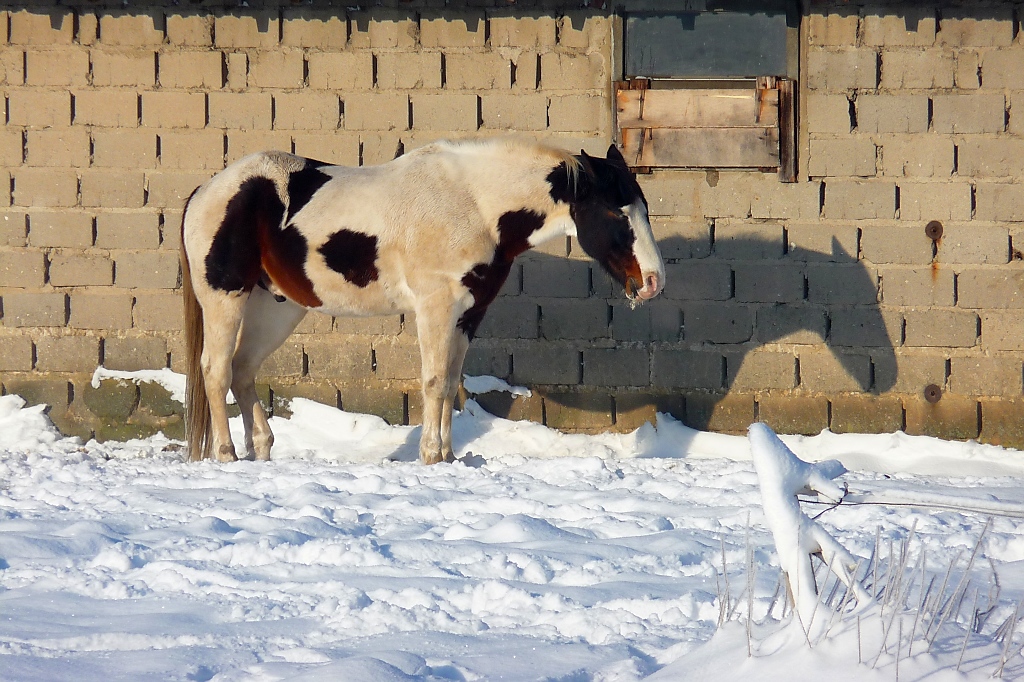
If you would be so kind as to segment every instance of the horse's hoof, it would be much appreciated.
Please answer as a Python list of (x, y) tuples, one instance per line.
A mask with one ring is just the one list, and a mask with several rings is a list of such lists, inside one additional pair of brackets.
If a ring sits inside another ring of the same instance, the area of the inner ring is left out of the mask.
[(271, 457), (269, 452), (265, 453), (261, 453), (257, 452), (255, 455), (255, 461), (270, 461)]
[(422, 463), (428, 465), (437, 464), (445, 461), (443, 456), (438, 452), (431, 453), (427, 453), (421, 452), (421, 456), (420, 458)]
[(233, 447), (229, 445), (220, 446), (217, 456), (217, 460), (220, 462), (233, 462), (238, 461)]

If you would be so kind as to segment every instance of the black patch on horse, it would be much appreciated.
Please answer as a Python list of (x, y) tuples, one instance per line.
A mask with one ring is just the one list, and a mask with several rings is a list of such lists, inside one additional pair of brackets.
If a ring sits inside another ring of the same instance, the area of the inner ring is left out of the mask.
[(258, 238), (261, 225), (269, 223), (279, 225), (285, 210), (272, 180), (262, 177), (252, 177), (243, 182), (233, 197), (228, 201), (224, 218), (211, 243), (211, 247), (205, 259), (206, 279), (211, 288), (227, 291), (250, 291), (259, 279), (261, 274), (260, 242)]
[(318, 250), (324, 257), (328, 267), (344, 276), (346, 280), (360, 287), (365, 287), (378, 279), (379, 273), (376, 262), (378, 256), (377, 237), (344, 229), (333, 234)]
[(467, 287), (474, 298), (474, 304), (462, 314), (456, 326), (472, 340), (482, 321), (488, 307), (492, 303), (509, 275), (515, 257), (529, 248), (529, 236), (543, 226), (544, 216), (531, 210), (523, 209), (502, 214), (498, 222), (499, 241), (496, 246), (494, 256), (491, 262), (478, 264), (462, 278), (462, 284)]
[(305, 206), (319, 189), (330, 180), (331, 176), (318, 169), (325, 163), (306, 159), (306, 165), (303, 169), (289, 174), (288, 187), (289, 203), (287, 217), (288, 222)]
[(566, 162), (562, 162), (551, 171), (545, 179), (551, 187), (549, 193), (552, 199), (557, 203), (573, 203), (576, 199), (578, 188), (578, 177), (574, 180), (570, 176)]

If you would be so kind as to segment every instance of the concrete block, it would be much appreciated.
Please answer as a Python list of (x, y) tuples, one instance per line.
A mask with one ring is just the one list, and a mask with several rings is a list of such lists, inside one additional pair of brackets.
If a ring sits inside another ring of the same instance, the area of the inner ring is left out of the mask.
[(224, 132), (217, 130), (166, 131), (160, 135), (161, 147), (160, 163), (163, 169), (198, 170), (202, 169), (219, 170), (224, 167)]
[(0, 213), (0, 246), (15, 247), (23, 247), (27, 245), (28, 221), (27, 214), (23, 211), (4, 211)]
[(972, 186), (966, 183), (917, 183), (901, 181), (899, 185), (900, 191), (900, 219), (927, 222), (931, 220), (970, 220), (972, 212)]
[(340, 50), (346, 47), (348, 32), (348, 22), (345, 14), (324, 10), (303, 9), (285, 9), (283, 13), (282, 32), (282, 44), (289, 47)]
[(715, 260), (687, 261), (676, 264), (666, 264), (666, 287), (662, 296), (670, 300), (724, 301), (732, 297), (732, 269), (729, 264)]
[(622, 432), (631, 431), (639, 428), (646, 423), (656, 424), (658, 413), (668, 414), (681, 421), (686, 421), (685, 400), (683, 396), (643, 393), (632, 391), (622, 391), (613, 394), (615, 414), (615, 430)]
[(274, 128), (282, 130), (334, 130), (340, 127), (341, 119), (340, 101), (335, 94), (294, 93), (274, 95)]
[(91, 52), (92, 62), (92, 84), (98, 87), (113, 86), (150, 87), (155, 85), (157, 57), (156, 52), (151, 51), (95, 51)]
[(650, 216), (669, 216), (690, 215), (699, 209), (699, 204), (694, 198), (698, 195), (699, 183), (704, 182), (704, 174), (687, 171), (666, 170), (656, 171), (649, 175), (639, 175), (637, 179), (648, 202)]
[(800, 265), (782, 265), (767, 263), (750, 263), (735, 268), (735, 297), (737, 301), (775, 303), (803, 301), (805, 289), (805, 281), (803, 269)]
[(90, 153), (91, 143), (89, 131), (83, 128), (50, 128), (41, 130), (28, 130), (25, 134), (26, 163), (31, 166), (75, 168), (87, 167), (90, 162)]
[(864, 88), (875, 88), (878, 84), (877, 51), (868, 49), (852, 49), (826, 50), (813, 48), (808, 52), (807, 73), (806, 79), (808, 88), (815, 90), (841, 91)]
[(130, 329), (132, 325), (132, 298), (130, 294), (122, 293), (108, 293), (76, 292), (71, 295), (69, 327), (80, 329), (112, 330), (121, 330)]
[(36, 370), (43, 372), (92, 372), (100, 363), (99, 338), (90, 336), (51, 336), (47, 335), (39, 338), (36, 343)]
[(101, 42), (106, 45), (117, 46), (156, 46), (162, 44), (164, 40), (164, 19), (163, 14), (159, 9), (147, 10), (134, 9), (130, 10), (109, 10), (100, 14), (99, 21), (99, 37)]
[(61, 252), (51, 256), (49, 270), (49, 279), (51, 284), (55, 286), (110, 286), (113, 282), (113, 262), (106, 256), (72, 252)]
[(371, 378), (372, 374), (372, 349), (369, 339), (350, 340), (317, 338), (303, 341), (308, 363), (308, 375), (315, 379), (328, 379), (346, 381)]
[(546, 90), (602, 90), (607, 86), (609, 65), (601, 52), (578, 55), (556, 52), (546, 52), (541, 54), (541, 87)]
[(487, 18), (489, 26), (489, 43), (491, 47), (507, 47), (533, 49), (554, 47), (556, 38), (556, 20), (554, 16), (535, 15), (526, 16), (514, 10), (496, 10), (488, 13)]
[(837, 47), (854, 47), (857, 43), (859, 17), (856, 8), (839, 7), (841, 8), (823, 8), (809, 14), (807, 18), (809, 29), (809, 41), (811, 45)]
[(1014, 35), (1014, 15), (1011, 7), (995, 6), (977, 6), (970, 5), (962, 7), (943, 9), (937, 37), (939, 44), (954, 46), (1005, 47), (1011, 45)]
[(751, 174), (740, 171), (720, 171), (712, 170), (704, 173), (704, 183), (698, 183), (700, 206), (698, 214), (707, 217), (747, 219), (752, 215)]
[(880, 79), (880, 87), (887, 90), (953, 88), (955, 62), (953, 51), (936, 48), (922, 50), (884, 50), (881, 54)]
[(157, 136), (152, 130), (97, 130), (93, 132), (93, 167), (146, 169), (155, 167), (157, 159)]
[(880, 13), (867, 12), (863, 18), (863, 42), (867, 45), (892, 47), (896, 46), (921, 47), (933, 45), (935, 39), (937, 24), (935, 13), (926, 7), (899, 7)]
[(1000, 178), (1018, 175), (1024, 172), (1024, 163), (1019, 156), (1024, 153), (1024, 140), (1003, 137), (997, 138), (984, 138), (972, 136), (965, 136), (958, 141), (958, 172), (965, 177)]
[(718, 390), (722, 388), (725, 377), (725, 359), (721, 353), (712, 352), (655, 348), (652, 357), (652, 385), (661, 388), (685, 388)]
[(1003, 132), (1005, 125), (1005, 98), (1003, 94), (939, 94), (932, 97), (933, 107), (932, 128), (935, 133), (992, 133)]
[(296, 154), (310, 158), (314, 158), (330, 163), (340, 165), (359, 166), (359, 135), (355, 133), (337, 131), (327, 134), (306, 133), (297, 131), (293, 135), (293, 144)]
[[(881, 157), (880, 169), (883, 175), (892, 176), (923, 177), (935, 177), (946, 178), (953, 174), (954, 145), (951, 139), (917, 135), (901, 135), (892, 137), (884, 137), (880, 139)], [(963, 162), (963, 155), (961, 150), (960, 157), (961, 169)]]
[(25, 135), (22, 130), (14, 129), (5, 129), (0, 131), (0, 163), (7, 167), (21, 165), (25, 155)]
[(3, 296), (3, 324), (7, 327), (63, 327), (67, 321), (67, 302), (65, 293), (27, 293), (5, 292)]
[(731, 393), (727, 395), (711, 393), (691, 393), (686, 395), (686, 416), (685, 423), (693, 429), (732, 433), (745, 433), (750, 424), (755, 421), (755, 400), (753, 394), (745, 394)]
[(794, 183), (779, 183), (777, 178), (767, 174), (762, 174), (760, 182), (756, 184), (750, 194), (750, 217), (757, 219), (792, 219), (815, 220), (820, 217), (820, 182), (814, 181)]
[(904, 400), (906, 424), (906, 432), (911, 435), (926, 435), (949, 440), (961, 440), (976, 439), (980, 431), (980, 415), (979, 404), (976, 399), (945, 395), (939, 402), (932, 404), (921, 398), (908, 398)]
[[(824, 348), (806, 348), (799, 351), (799, 375), (801, 388), (818, 393), (854, 392), (869, 391), (872, 386), (872, 365), (870, 356), (866, 354), (855, 354)], [(752, 386), (751, 388), (774, 388), (770, 386)]]
[(373, 74), (373, 55), (368, 52), (359, 52), (345, 53), (328, 52), (324, 53), (311, 53), (308, 57), (308, 80), (310, 88), (346, 92), (357, 90), (368, 90), (374, 87)]
[(858, 220), (863, 219), (890, 219), (894, 217), (895, 209), (895, 193), (896, 187), (894, 183), (885, 181), (832, 181), (825, 184), (824, 216), (830, 219)]
[(730, 220), (716, 220), (715, 227), (713, 252), (719, 258), (733, 260), (769, 260), (782, 258), (785, 250), (784, 227), (779, 224)]
[(808, 167), (808, 175), (820, 177), (839, 177), (848, 176), (873, 177), (876, 173), (876, 145), (869, 139), (857, 137), (852, 139), (841, 139), (811, 140)]
[(635, 348), (616, 348), (602, 349), (592, 348), (583, 350), (583, 384), (595, 386), (650, 386), (650, 353), (647, 349)]
[(272, 126), (272, 115), (273, 105), (272, 96), (268, 93), (234, 93), (214, 92), (208, 94), (209, 110), (209, 126), (215, 128), (224, 128), (238, 130), (269, 130)]
[(76, 125), (89, 125), (102, 127), (129, 128), (139, 126), (139, 96), (136, 92), (122, 90), (102, 89), (100, 90), (83, 90), (75, 93), (74, 121)]
[(509, 378), (511, 370), (511, 355), (502, 347), (497, 348), (483, 347), (479, 341), (470, 345), (462, 370), (464, 375), (475, 376), (487, 375), (502, 378)]
[(490, 305), (482, 323), (478, 329), (476, 336), (480, 338), (488, 338), (511, 339), (515, 338), (530, 339), (538, 338), (539, 320), (540, 311), (536, 301), (532, 299), (508, 298), (499, 298)]
[(879, 270), (883, 303), (887, 305), (912, 306), (935, 306), (950, 307), (954, 305), (955, 289), (953, 270), (947, 268), (933, 267), (888, 267)]
[(534, 94), (484, 94), (481, 98), (482, 127), (492, 130), (536, 131), (545, 129), (547, 125), (547, 111), (548, 101), (546, 96)]
[(1019, 351), (1024, 350), (1024, 318), (1018, 313), (1013, 313), (1002, 311), (981, 311), (980, 315), (981, 325), (980, 346), (987, 351)]
[[(52, 50), (30, 50), (25, 52), (24, 83), (30, 86), (52, 86), (56, 87), (83, 86), (88, 82), (90, 67), (90, 56), (87, 50), (80, 48), (69, 48)], [(101, 59), (100, 69), (101, 85), (102, 83), (103, 68)]]
[[(412, 415), (406, 416), (407, 395), (398, 389), (380, 388), (370, 388), (346, 385), (339, 391), (341, 407), (347, 411), (378, 416), (390, 424), (395, 425), (414, 422)], [(408, 396), (410, 403), (407, 410), (411, 413), (413, 409), (412, 400), (419, 400), (418, 392)]]
[(981, 268), (979, 269), (965, 269), (957, 274), (958, 298), (957, 305), (962, 308), (973, 309), (1015, 309), (1024, 308), (1024, 273), (1017, 268)]
[(33, 345), (31, 340), (28, 336), (16, 335), (4, 335), (0, 341), (0, 372), (26, 372), (32, 370), (33, 358)]
[[(376, 56), (376, 87), (382, 90), (403, 89), (436, 89), (442, 87), (442, 60), (445, 56), (438, 52), (384, 52)], [(449, 55), (447, 65), (447, 87), (462, 87), (453, 83), (453, 75), (452, 59), (463, 58), (468, 55)], [(478, 58), (486, 55), (473, 55)]]
[(831, 323), (829, 338), (830, 345), (856, 347), (876, 347), (891, 348), (901, 344), (902, 313), (892, 311), (883, 311), (876, 308), (838, 308), (831, 311), (830, 317)]
[(791, 434), (816, 435), (828, 427), (828, 400), (823, 396), (804, 396), (764, 394), (757, 396), (758, 420), (767, 424), (778, 433)]
[(652, 229), (664, 259), (696, 259), (708, 257), (711, 253), (711, 225), (705, 221), (695, 221), (686, 217), (658, 217), (651, 219)]
[(829, 95), (809, 93), (806, 98), (807, 119), (806, 124), (808, 132), (813, 133), (848, 134), (853, 126), (853, 118), (851, 114), (851, 104), (847, 96), (839, 94)]
[(261, 88), (301, 88), (304, 83), (304, 56), (301, 50), (279, 49), (257, 51), (250, 55), (248, 77), (250, 86)]
[(344, 97), (344, 125), (347, 130), (408, 130), (410, 122), (410, 107), (408, 94), (376, 93), (369, 94), (351, 93)]
[(903, 404), (899, 398), (886, 396), (858, 395), (841, 395), (830, 398), (831, 414), (829, 429), (835, 433), (890, 433), (903, 429)]
[(711, 343), (742, 343), (752, 339), (754, 315), (753, 309), (748, 306), (716, 304), (692, 303), (683, 307), (683, 330), (684, 340), (689, 344), (710, 342)]
[(161, 251), (139, 251), (137, 252), (120, 252), (114, 254), (116, 274), (115, 283), (118, 287), (151, 289), (173, 289), (179, 287), (180, 275), (179, 258), (177, 252)]
[(145, 331), (176, 332), (184, 328), (182, 295), (175, 293), (150, 293), (134, 291), (133, 326), (137, 329)]
[(977, 89), (981, 86), (980, 69), (981, 60), (977, 51), (959, 50), (956, 57), (955, 70), (954, 77), (955, 87), (964, 90), (972, 90)]
[(168, 52), (160, 52), (158, 56), (160, 86), (167, 88), (190, 88), (219, 89), (224, 86), (224, 76), (225, 66), (223, 53), (216, 51), (188, 52)]
[(75, 12), (69, 8), (52, 8), (48, 11), (35, 8), (31, 10), (25, 9), (10, 12), (9, 35), (10, 43), (16, 45), (32, 45), (47, 46), (72, 44), (74, 37)]
[(799, 305), (783, 305), (777, 304), (760, 307), (755, 312), (756, 339), (763, 343), (806, 344), (821, 344), (827, 336), (827, 316), (825, 310), (819, 306)]
[(206, 96), (202, 93), (188, 93), (164, 91), (158, 92), (147, 92), (142, 94), (142, 125), (155, 128), (203, 128), (206, 124)]
[(457, 53), (447, 54), (445, 58), (446, 87), (450, 89), (494, 90), (506, 90), (511, 87), (511, 60), (496, 51), (492, 53)]
[(273, 352), (264, 362), (261, 366), (258, 376), (267, 378), (298, 377), (302, 375), (304, 367), (304, 356), (303, 345), (299, 342), (286, 341), (283, 345)]
[(857, 131), (868, 133), (922, 133), (928, 130), (928, 96), (913, 94), (882, 95), (860, 94), (856, 100), (857, 116)]
[(78, 204), (78, 174), (74, 170), (55, 168), (22, 168), (15, 171), (14, 180), (13, 203), (20, 206), (41, 207), (70, 207)]
[[(334, 332), (347, 335), (396, 336), (403, 331), (402, 315), (392, 315), (385, 317), (340, 317), (334, 318)], [(411, 326), (415, 327), (415, 318), (410, 322)]]
[(56, 127), (65, 128), (71, 124), (71, 97), (68, 91), (51, 91), (14, 89), (8, 92), (8, 125), (21, 126), (36, 128)]
[(568, 385), (581, 383), (582, 375), (580, 353), (577, 349), (542, 343), (513, 351), (513, 362), (512, 379), (513, 383), (530, 386), (541, 384), (557, 384)]
[(983, 399), (979, 401), (981, 408), (981, 431), (979, 440), (984, 443), (1018, 449), (1024, 449), (1024, 400), (1002, 399)]
[(758, 350), (742, 353), (726, 353), (726, 386), (731, 390), (757, 390), (790, 389), (796, 387), (796, 357), (791, 353)]
[(168, 43), (177, 46), (200, 47), (211, 47), (213, 43), (213, 34), (214, 18), (207, 13), (200, 10), (193, 12), (186, 10), (175, 9), (168, 10), (165, 16), (165, 30)]
[(858, 245), (858, 231), (856, 227), (847, 225), (827, 225), (790, 223), (784, 233), (788, 243), (786, 258), (797, 261), (837, 262), (848, 263), (857, 261)]
[(590, 290), (590, 267), (586, 262), (546, 259), (548, 260), (524, 260), (523, 265), (523, 293), (527, 296), (538, 296), (576, 298), (588, 298)]
[(422, 13), (420, 21), (420, 42), (423, 47), (432, 48), (475, 47), (484, 47), (486, 39), (486, 19), (483, 12), (462, 11), (455, 15), (442, 12), (431, 11)]
[(478, 95), (462, 94), (427, 94), (415, 93), (410, 96), (411, 102), (411, 126), (418, 130), (446, 130), (475, 131), (479, 125), (479, 113), (480, 101)]
[(975, 210), (974, 219), (981, 221), (996, 221), (1019, 222), (1024, 221), (1024, 188), (1016, 184), (1007, 184), (979, 182), (974, 185), (975, 189)]
[(147, 369), (160, 369), (167, 366), (168, 357), (166, 343), (163, 338), (148, 336), (133, 335), (124, 337), (107, 337), (104, 344), (104, 364), (107, 368), (124, 371), (137, 371)]
[(906, 323), (904, 344), (909, 347), (917, 346), (928, 347), (972, 347), (977, 344), (978, 330), (978, 316), (975, 312), (934, 309), (930, 310), (909, 310), (904, 313)]
[(1022, 364), (1020, 358), (1002, 355), (986, 357), (952, 357), (951, 362), (951, 370), (949, 380), (950, 390), (957, 395), (1019, 397), (1024, 387), (1022, 380)]
[(86, 169), (81, 173), (81, 202), (83, 207), (125, 208), (141, 208), (145, 202), (144, 176), (142, 172), (115, 170)]
[(945, 225), (943, 235), (938, 243), (936, 261), (943, 263), (986, 264), (1006, 264), (1010, 258), (1010, 236), (1006, 227), (997, 225), (987, 226), (968, 225)]
[(589, 340), (609, 338), (609, 310), (607, 302), (601, 299), (575, 300), (554, 300), (541, 300), (540, 325), (541, 337), (550, 340), (572, 339)]
[(43, 251), (31, 250), (6, 250), (0, 252), (0, 286), (26, 288), (39, 287), (43, 285), (46, 270), (45, 255)]
[(375, 361), (375, 374), (378, 378), (393, 380), (414, 380), (421, 377), (420, 351), (417, 344), (405, 343), (395, 340), (375, 339), (373, 343), (373, 350)]
[(586, 431), (590, 432), (607, 430), (613, 423), (613, 406), (611, 396), (604, 393), (578, 392), (552, 392), (544, 395), (545, 413), (545, 423), (548, 427), (573, 431)]
[(173, 207), (179, 210), (187, 198), (196, 187), (211, 176), (212, 172), (181, 173), (149, 172), (147, 176), (148, 190), (147, 205), (154, 207)]
[(243, 157), (253, 153), (268, 150), (291, 151), (291, 135), (289, 131), (229, 131), (227, 135), (228, 140), (226, 162), (231, 163)]
[(603, 11), (590, 9), (584, 10), (570, 10), (564, 11), (557, 23), (557, 43), (563, 47), (587, 50), (602, 49), (609, 45), (611, 41), (613, 18)]
[(395, 159), (403, 153), (405, 134), (396, 132), (377, 133), (371, 132), (360, 132), (358, 137), (361, 148), (360, 165), (365, 166), (382, 164)]
[(215, 15), (214, 43), (217, 48), (273, 48), (277, 46), (280, 32), (280, 19), (277, 9), (244, 13), (234, 12)]
[(1006, 89), (1019, 90), (1024, 88), (1024, 50), (1018, 46), (984, 52), (981, 61), (981, 77), (985, 88)]
[(606, 104), (605, 98), (601, 96), (566, 94), (568, 95), (553, 95), (550, 100), (549, 111), (549, 129), (553, 131), (572, 132), (577, 131), (600, 132), (604, 133), (611, 130), (611, 110)]

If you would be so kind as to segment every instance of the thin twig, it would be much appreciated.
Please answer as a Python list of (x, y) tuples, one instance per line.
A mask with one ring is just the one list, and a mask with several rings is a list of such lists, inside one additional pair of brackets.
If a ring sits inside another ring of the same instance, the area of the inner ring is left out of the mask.
[[(965, 635), (962, 645), (955, 670), (959, 672), (962, 662), (972, 631), (972, 627), (967, 627)], [(980, 588), (976, 588), (975, 592), (974, 603), (972, 610), (972, 614), (976, 612), (980, 592)], [(973, 624), (973, 615), (972, 617), (972, 626)]]

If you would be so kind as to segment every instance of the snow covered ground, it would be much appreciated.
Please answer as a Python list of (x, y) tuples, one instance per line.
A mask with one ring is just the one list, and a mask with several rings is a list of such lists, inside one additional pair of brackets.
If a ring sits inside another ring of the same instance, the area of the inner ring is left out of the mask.
[[(932, 595), (963, 587), (963, 604), (938, 627), (918, 607), (921, 579), (909, 578), (901, 608), (850, 604), (838, 615), (823, 605), (819, 618), (833, 620), (827, 635), (809, 638), (775, 598), (779, 568), (746, 438), (694, 432), (667, 417), (630, 435), (568, 436), (535, 424), (497, 420), (470, 402), (454, 423), (458, 463), (425, 467), (415, 462), (418, 428), (388, 426), (375, 417), (349, 414), (297, 398), (291, 420), (273, 419), (277, 439), (271, 463), (186, 463), (179, 443), (159, 437), (125, 443), (86, 443), (58, 436), (39, 408), (24, 408), (17, 396), (0, 397), (0, 679), (8, 680), (534, 680), (571, 682), (653, 680), (894, 680), (934, 680), (987, 679), (1002, 665), (1003, 679), (1024, 678), (1023, 629), (1012, 616), (1024, 593), (1024, 521), (994, 516), (965, 577), (965, 568), (987, 520), (978, 513), (878, 506), (840, 506), (817, 521), (868, 567), (877, 542), (880, 556), (873, 582), (885, 585), (890, 558), (907, 544), (906, 574), (932, 580)], [(928, 491), (1024, 503), (1024, 453), (904, 435), (848, 436), (785, 437), (797, 455), (812, 462), (836, 457), (849, 471), (839, 478), (853, 488), (904, 493)], [(966, 629), (974, 612), (983, 613), (978, 633)], [(938, 632), (931, 647), (921, 634), (927, 624)], [(803, 505), (812, 516), (826, 508)], [(748, 566), (754, 591), (747, 599)]]

